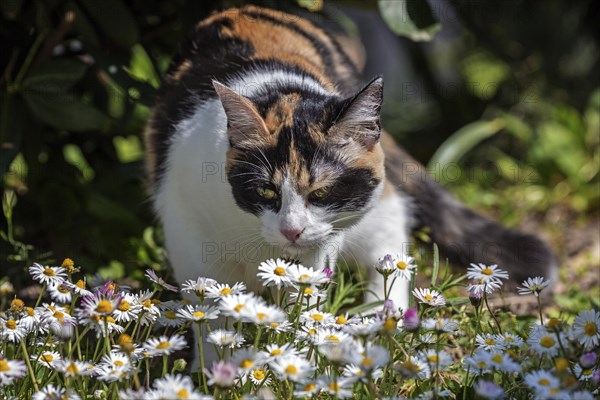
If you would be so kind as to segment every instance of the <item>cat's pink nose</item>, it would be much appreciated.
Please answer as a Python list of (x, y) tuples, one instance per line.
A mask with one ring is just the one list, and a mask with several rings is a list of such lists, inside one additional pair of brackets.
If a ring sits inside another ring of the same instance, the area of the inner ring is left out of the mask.
[(303, 231), (303, 229), (287, 229), (281, 228), (280, 231), (289, 241), (294, 242), (298, 239)]

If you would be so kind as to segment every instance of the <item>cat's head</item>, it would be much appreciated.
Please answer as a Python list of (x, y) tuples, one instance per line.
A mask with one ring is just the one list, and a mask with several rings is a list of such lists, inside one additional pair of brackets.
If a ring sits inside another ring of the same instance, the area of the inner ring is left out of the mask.
[(353, 96), (348, 98), (310, 91), (295, 91), (266, 93), (248, 98), (217, 82), (214, 85), (227, 115), (229, 144), (226, 167), (227, 176), (236, 202), (240, 208), (255, 215), (262, 220), (262, 235), (267, 242), (296, 249), (313, 248), (356, 223), (374, 204), (382, 192), (384, 177), (384, 157), (379, 141), (381, 131), (379, 119), (383, 93), (383, 80), (379, 76)]

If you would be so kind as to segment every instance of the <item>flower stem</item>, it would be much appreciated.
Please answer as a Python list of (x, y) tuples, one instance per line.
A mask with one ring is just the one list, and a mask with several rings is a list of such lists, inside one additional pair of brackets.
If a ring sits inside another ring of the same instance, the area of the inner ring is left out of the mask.
[(205, 364), (203, 348), (203, 328), (202, 323), (200, 320), (198, 323), (199, 329), (198, 346), (200, 362), (201, 367), (200, 370), (200, 381), (202, 382), (204, 389), (204, 393), (208, 395), (208, 388), (205, 371)]
[(35, 376), (33, 369), (31, 365), (30, 360), (24, 340), (22, 340), (20, 344), (21, 344), (21, 348), (23, 352), (23, 357), (25, 362), (32, 382), (35, 390), (38, 393), (39, 389)]

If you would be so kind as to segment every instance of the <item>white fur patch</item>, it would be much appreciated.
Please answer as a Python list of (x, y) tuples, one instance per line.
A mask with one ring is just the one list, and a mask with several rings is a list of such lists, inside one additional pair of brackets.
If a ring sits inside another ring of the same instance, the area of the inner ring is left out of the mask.
[(318, 82), (314, 79), (310, 77), (292, 73), (281, 70), (274, 70), (270, 71), (256, 71), (239, 77), (226, 83), (233, 90), (246, 97), (251, 97), (262, 92), (268, 92), (271, 88), (275, 88), (281, 86), (297, 86), (317, 94), (329, 96), (337, 94), (333, 88), (327, 90)]

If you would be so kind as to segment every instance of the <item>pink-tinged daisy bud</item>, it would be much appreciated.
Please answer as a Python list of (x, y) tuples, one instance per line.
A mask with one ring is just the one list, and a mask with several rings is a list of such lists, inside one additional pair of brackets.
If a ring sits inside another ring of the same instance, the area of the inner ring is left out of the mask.
[(393, 300), (389, 299), (387, 299), (386, 301), (385, 299), (383, 306), (385, 314), (386, 313), (395, 311), (395, 308)]
[(593, 373), (591, 379), (592, 382), (594, 386), (600, 385), (600, 369), (596, 369)]
[(418, 313), (418, 309), (415, 307), (406, 310), (404, 314), (404, 322), (403, 326), (405, 330), (410, 331), (416, 331), (418, 328), (420, 323), (420, 319)]
[(209, 379), (208, 382), (209, 385), (215, 385), (224, 388), (233, 386), (237, 373), (237, 366), (230, 362), (220, 361), (218, 362), (214, 362), (212, 367), (210, 370), (206, 370), (206, 374)]
[(325, 267), (323, 271), (328, 279), (332, 279), (331, 278), (333, 274), (333, 270), (329, 267)]
[(478, 286), (477, 282), (472, 285), (470, 285), (467, 289), (469, 295), (469, 299), (471, 303), (474, 307), (478, 307), (481, 303), (483, 295), (483, 291), (481, 290), (477, 290)]
[(593, 352), (589, 352), (584, 354), (579, 358), (579, 362), (580, 366), (584, 369), (591, 369), (596, 363), (597, 359), (597, 355)]

